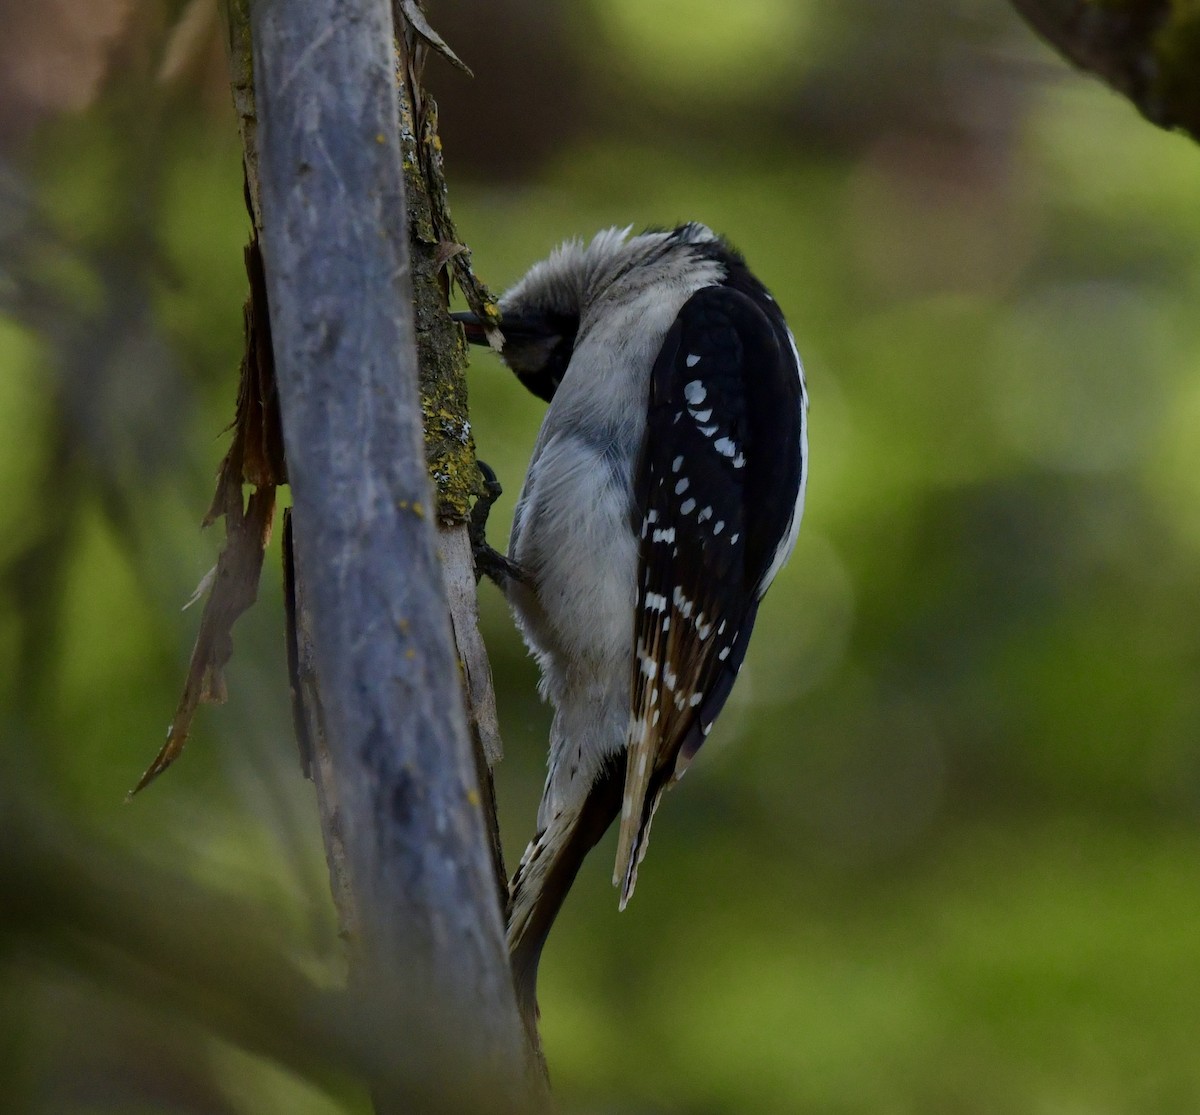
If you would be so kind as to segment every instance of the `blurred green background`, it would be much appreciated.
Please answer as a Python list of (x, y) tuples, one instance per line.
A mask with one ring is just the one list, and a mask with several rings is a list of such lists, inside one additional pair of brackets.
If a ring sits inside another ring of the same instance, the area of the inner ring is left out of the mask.
[[(478, 74), (473, 83), (434, 60), (427, 79), (440, 100), (452, 206), (481, 276), (499, 290), (562, 239), (612, 225), (705, 221), (736, 243), (787, 311), (806, 363), (812, 405), (810, 498), (797, 552), (768, 597), (739, 687), (690, 778), (665, 802), (634, 904), (617, 917), (609, 835), (583, 871), (542, 964), (543, 1035), (564, 1112), (1098, 1115), (1200, 1112), (1200, 149), (1143, 122), (1119, 97), (1065, 69), (999, 1), (597, 0), (575, 5), (435, 3), (432, 21)], [(287, 704), (277, 543), (270, 550), (259, 605), (237, 626), (228, 705), (203, 709), (183, 762), (130, 806), (122, 799), (159, 746), (177, 698), (199, 614), (178, 610), (214, 559), (219, 538), (198, 531), (232, 414), (245, 288), (240, 153), (212, 8), (157, 0), (91, 0), (73, 5), (3, 5), (0, 203), (0, 732), (5, 878), (43, 878), (61, 918), (0, 894), (0, 1109), (46, 1113), (184, 1111), (320, 1113), (369, 1110), (365, 1095), (336, 1074), (293, 1072), (139, 987), (73, 920), (87, 880), (128, 880), (141, 904), (100, 910), (115, 940), (155, 909), (159, 928), (222, 961), (221, 921), (175, 914), (150, 880), (160, 868), (238, 910), (310, 976), (329, 982), (341, 967), (311, 788), (299, 772)], [(498, 592), (480, 590), (507, 748), (499, 785), (507, 853), (514, 862), (532, 830), (549, 716)], [(508, 484), (491, 532), (501, 539), (542, 409), (485, 353), (470, 371), (477, 449)]]

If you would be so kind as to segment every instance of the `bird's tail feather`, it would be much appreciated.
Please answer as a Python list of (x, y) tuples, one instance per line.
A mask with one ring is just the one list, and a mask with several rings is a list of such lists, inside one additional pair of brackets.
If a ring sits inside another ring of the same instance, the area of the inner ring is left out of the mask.
[(631, 725), (628, 738), (626, 771), (621, 807), (617, 854), (614, 868), (613, 885), (620, 888), (619, 910), (625, 909), (635, 889), (638, 868), (647, 851), (651, 824), (664, 792), (672, 779), (666, 771), (654, 768), (654, 749), (657, 737), (647, 714)]
[(533, 1032), (537, 1017), (536, 988), (538, 967), (542, 950), (564, 901), (588, 852), (595, 846), (618, 813), (624, 776), (623, 756), (618, 755), (605, 768), (581, 804), (550, 817), (524, 853), (509, 886), (508, 944), (519, 1008), (527, 1028)]
[(620, 909), (624, 909), (635, 883), (639, 849), (645, 847), (645, 834), (648, 824), (644, 808), (652, 772), (650, 765), (653, 759), (653, 741), (648, 723), (644, 717), (631, 724), (627, 741), (627, 760), (621, 809), (617, 851), (614, 867), (613, 885), (621, 888)]
[[(653, 784), (639, 786), (640, 798), (633, 798), (632, 812), (626, 817), (623, 804), (621, 835), (615, 867), (613, 884), (620, 888), (619, 909), (624, 910), (632, 896), (636, 885), (638, 869), (647, 852), (652, 821), (668, 783), (664, 779), (656, 778)], [(630, 801), (628, 787), (624, 802)]]

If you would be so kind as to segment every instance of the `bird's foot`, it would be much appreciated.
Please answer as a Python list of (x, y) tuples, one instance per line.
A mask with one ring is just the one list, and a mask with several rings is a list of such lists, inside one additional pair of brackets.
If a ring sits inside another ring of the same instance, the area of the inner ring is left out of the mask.
[(529, 584), (528, 574), (522, 567), (492, 547), (486, 540), (486, 528), (491, 509), (503, 490), (494, 471), (483, 461), (476, 462), (483, 479), (483, 492), (476, 500), (468, 521), (468, 527), (476, 573), (476, 582), (485, 575), (503, 590), (511, 582)]

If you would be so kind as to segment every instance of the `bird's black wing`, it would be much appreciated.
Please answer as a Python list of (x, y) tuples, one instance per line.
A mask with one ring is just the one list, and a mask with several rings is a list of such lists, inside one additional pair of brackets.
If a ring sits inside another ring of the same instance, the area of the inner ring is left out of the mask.
[(802, 475), (801, 451), (803, 428), (801, 372), (781, 316), (764, 291), (760, 300), (724, 285), (702, 288), (686, 302), (667, 335), (653, 369), (646, 432), (635, 480), (641, 540), (629, 743), (615, 879), (625, 903), (632, 892), (653, 814), (664, 789), (685, 770), (727, 699), (746, 650), (766, 574), (790, 536)]

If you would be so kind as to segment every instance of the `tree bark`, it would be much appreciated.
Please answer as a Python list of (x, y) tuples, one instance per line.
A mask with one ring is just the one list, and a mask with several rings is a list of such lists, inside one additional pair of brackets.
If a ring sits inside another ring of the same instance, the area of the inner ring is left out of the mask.
[(422, 433), (391, 16), (388, 0), (257, 0), (250, 6), (263, 248), (289, 479), (292, 488), (296, 575), (311, 630), (311, 659), (328, 759), (327, 777), (336, 800), (352, 931), (352, 982), (364, 1012), (396, 1041), (396, 1076), (374, 1082), (380, 1111), (402, 1110), (435, 1079), (447, 1110), (529, 1111), (532, 1107), (492, 862), (438, 554)]

